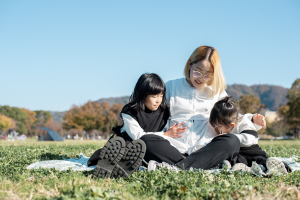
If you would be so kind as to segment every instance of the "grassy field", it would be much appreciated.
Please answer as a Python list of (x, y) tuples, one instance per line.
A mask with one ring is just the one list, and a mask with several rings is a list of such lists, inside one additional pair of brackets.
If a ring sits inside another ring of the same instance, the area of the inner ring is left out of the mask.
[[(89, 157), (94, 151), (103, 146), (105, 141), (76, 141), (72, 140), (61, 142), (38, 142), (35, 140), (30, 139), (24, 142), (20, 141), (11, 142), (7, 141), (0, 141), (0, 199), (296, 199), (300, 200), (300, 172), (296, 172), (283, 176), (259, 178), (248, 173), (244, 173), (236, 172), (232, 174), (225, 171), (218, 175), (211, 175), (204, 172), (190, 172), (188, 171), (176, 173), (165, 170), (146, 173), (138, 172), (125, 179), (103, 179), (95, 180), (91, 178), (91, 172), (78, 172), (66, 171), (60, 172), (53, 169), (48, 170), (44, 169), (38, 170), (26, 170), (26, 166), (36, 161), (78, 157), (80, 152)], [(270, 141), (260, 141), (261, 146), (270, 156), (289, 157), (296, 155), (300, 159), (300, 140)]]

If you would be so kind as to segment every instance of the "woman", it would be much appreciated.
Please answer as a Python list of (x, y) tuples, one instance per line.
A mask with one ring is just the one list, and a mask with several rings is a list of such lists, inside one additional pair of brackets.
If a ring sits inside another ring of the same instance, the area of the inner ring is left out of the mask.
[[(146, 161), (154, 160), (158, 162), (166, 162), (170, 164), (174, 164), (183, 169), (195, 168), (208, 169), (220, 164), (223, 160), (227, 160), (231, 161), (239, 151), (240, 147), (240, 141), (234, 134), (228, 134), (215, 137), (217, 134), (214, 128), (210, 125), (208, 121), (211, 109), (216, 102), (227, 95), (225, 91), (226, 87), (225, 79), (222, 70), (219, 54), (215, 48), (208, 46), (199, 46), (192, 54), (185, 65), (184, 72), (185, 78), (168, 81), (166, 84), (166, 102), (170, 110), (170, 117), (167, 127), (173, 127), (173, 134), (168, 134), (169, 139), (153, 134), (144, 135), (141, 139), (146, 143), (147, 148), (145, 158)], [(264, 116), (247, 114), (247, 116), (259, 125), (265, 126)], [(183, 127), (187, 129), (182, 133), (182, 128), (173, 124), (183, 123)]]

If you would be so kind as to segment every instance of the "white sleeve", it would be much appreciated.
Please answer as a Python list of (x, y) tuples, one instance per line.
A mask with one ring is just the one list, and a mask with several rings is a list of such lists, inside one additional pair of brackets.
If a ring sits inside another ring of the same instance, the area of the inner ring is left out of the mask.
[(258, 144), (258, 138), (253, 135), (245, 133), (241, 133), (245, 130), (251, 130), (256, 131), (256, 129), (253, 123), (244, 115), (240, 120), (238, 124), (238, 131), (239, 133), (235, 135), (239, 138), (241, 146), (242, 147), (247, 147), (251, 146), (255, 144)]
[(148, 134), (155, 134), (161, 136), (163, 136), (164, 132), (144, 132), (144, 131), (140, 126), (138, 122), (132, 117), (129, 115), (122, 113), (122, 117), (124, 122), (124, 126), (121, 128), (121, 132), (122, 132), (126, 131), (129, 136), (134, 140), (141, 138), (143, 135)]
[(258, 138), (257, 138), (254, 136), (250, 134), (244, 133), (240, 133), (242, 134), (237, 134), (235, 135), (239, 138), (241, 147), (249, 147), (253, 145), (258, 144)]
[(256, 131), (259, 131), (262, 127), (256, 124), (251, 121), (254, 115), (255, 114), (247, 113), (243, 115), (245, 116), (244, 117), (248, 118), (254, 126), (256, 129)]

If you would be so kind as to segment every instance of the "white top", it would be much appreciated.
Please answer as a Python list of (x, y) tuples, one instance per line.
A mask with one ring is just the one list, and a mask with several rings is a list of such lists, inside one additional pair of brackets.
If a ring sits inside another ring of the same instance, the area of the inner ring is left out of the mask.
[[(136, 120), (130, 116), (122, 113), (124, 124), (120, 132), (126, 131), (132, 139), (137, 139), (146, 134), (155, 134), (161, 136), (170, 141), (171, 145), (178, 149), (182, 153), (186, 153), (190, 154), (193, 152), (198, 150), (208, 144), (217, 134), (208, 121), (210, 114), (212, 108), (216, 102), (226, 96), (228, 94), (224, 91), (221, 95), (217, 94), (211, 98), (207, 98), (211, 91), (211, 87), (207, 86), (199, 90), (189, 85), (185, 78), (173, 80), (166, 82), (166, 102), (170, 110), (170, 114), (171, 116), (163, 132), (144, 132)], [(184, 137), (178, 138), (173, 138), (163, 135), (164, 132), (168, 130), (169, 127), (175, 123), (177, 124), (183, 122), (184, 122), (183, 127), (187, 127), (186, 132), (180, 134)], [(252, 118), (253, 114), (247, 114), (246, 117)]]
[(144, 131), (139, 124), (134, 118), (129, 115), (122, 113), (122, 117), (124, 122), (124, 126), (121, 128), (121, 132), (122, 132), (126, 131), (129, 136), (134, 140), (141, 138), (143, 135), (148, 134), (153, 134), (158, 135), (168, 140), (171, 144), (173, 146), (178, 149), (181, 153), (183, 153), (187, 151), (186, 146), (181, 142), (177, 141), (177, 140), (165, 135), (164, 136), (164, 132), (168, 130), (169, 126), (168, 124), (167, 124), (162, 132), (144, 132)]
[(256, 125), (256, 126), (248, 119), (246, 115), (242, 116), (240, 115), (236, 126), (230, 131), (230, 133), (235, 134), (239, 139), (241, 143), (241, 147), (248, 147), (258, 143), (258, 138), (250, 134), (242, 133), (244, 130), (251, 130), (256, 131), (260, 129), (261, 127)]

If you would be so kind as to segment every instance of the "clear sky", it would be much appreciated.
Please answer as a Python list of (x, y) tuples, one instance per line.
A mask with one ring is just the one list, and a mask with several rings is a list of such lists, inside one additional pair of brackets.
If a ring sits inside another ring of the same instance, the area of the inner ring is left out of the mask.
[(10, 1), (0, 0), (0, 105), (6, 105), (26, 108), (32, 110), (66, 111), (74, 104), (81, 105), (90, 100), (97, 100), (101, 98), (130, 95), (137, 80), (142, 73), (151, 72), (159, 74), (165, 81), (183, 77), (183, 68), (188, 58), (195, 48), (202, 45), (209, 45), (215, 47), (219, 52), (226, 79), (228, 84), (244, 84), (249, 86), (256, 84), (271, 84), (290, 88), (293, 82), (300, 77), (300, 0), (230, 1), (203, 1), (199, 0), (175, 1), (133, 1), (129, 0), (123, 1), (118, 0), (112, 1), (102, 0), (92, 1), (60, 0)]

